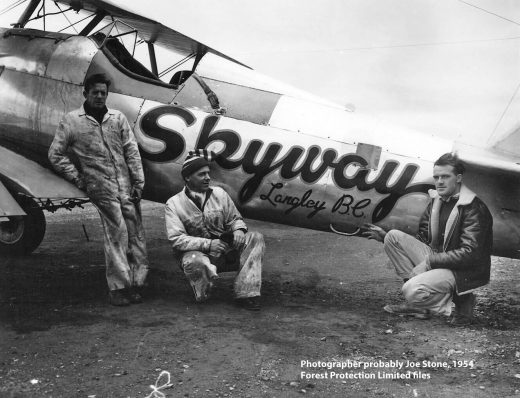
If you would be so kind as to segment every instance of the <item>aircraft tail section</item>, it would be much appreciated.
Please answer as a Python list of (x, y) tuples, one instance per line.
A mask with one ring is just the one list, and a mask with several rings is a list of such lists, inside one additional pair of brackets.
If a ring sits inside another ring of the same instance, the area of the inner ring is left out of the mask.
[(494, 150), (502, 153), (516, 158), (520, 158), (520, 125), (514, 128), (510, 133), (502, 137), (492, 144), (492, 147)]

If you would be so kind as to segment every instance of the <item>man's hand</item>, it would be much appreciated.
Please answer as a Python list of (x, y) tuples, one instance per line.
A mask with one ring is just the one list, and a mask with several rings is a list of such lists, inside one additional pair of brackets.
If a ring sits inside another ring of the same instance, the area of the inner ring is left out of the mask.
[(139, 203), (141, 199), (142, 195), (142, 188), (132, 187), (130, 194), (130, 200), (134, 203)]
[(413, 268), (410, 274), (411, 277), (413, 277), (430, 270), (431, 268), (428, 263), (426, 259)]
[(368, 239), (372, 239), (376, 240), (380, 242), (383, 242), (386, 235), (386, 231), (385, 231), (381, 228), (373, 224), (367, 223), (366, 223), (361, 227), (366, 231), (361, 234), (363, 237), (367, 237)]
[(219, 239), (214, 239), (211, 241), (210, 248), (210, 252), (209, 254), (214, 257), (218, 257), (223, 254), (223, 253), (229, 249), (229, 247), (226, 243)]
[(243, 247), (245, 243), (245, 234), (243, 230), (236, 230), (234, 231), (233, 232), (233, 247), (237, 250), (241, 250)]

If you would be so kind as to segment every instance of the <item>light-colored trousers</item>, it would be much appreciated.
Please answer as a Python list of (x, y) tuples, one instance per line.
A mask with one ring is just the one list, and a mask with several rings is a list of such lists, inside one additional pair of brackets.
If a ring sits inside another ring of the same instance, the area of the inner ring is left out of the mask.
[(245, 243), (243, 249), (239, 251), (234, 250), (238, 261), (231, 265), (225, 256), (214, 257), (199, 251), (189, 251), (182, 254), (181, 262), (181, 266), (194, 292), (196, 301), (200, 302), (204, 301), (209, 297), (209, 293), (213, 283), (211, 277), (210, 269), (212, 265), (216, 266), (218, 271), (238, 271), (237, 275), (234, 282), (234, 290), (235, 298), (244, 298), (260, 296), (261, 284), (262, 263), (265, 250), (265, 245), (263, 235), (257, 232), (248, 232), (245, 236)]
[(451, 315), (452, 297), (455, 290), (456, 284), (455, 278), (453, 272), (448, 269), (432, 269), (415, 276), (411, 274), (412, 269), (419, 264), (424, 261), (427, 256), (433, 252), (431, 248), (427, 245), (413, 237), (401, 231), (395, 230), (391, 230), (387, 234), (384, 240), (384, 248), (394, 267), (398, 275), (404, 279), (410, 279), (402, 286), (402, 291), (407, 303), (417, 308), (427, 309), (434, 313), (442, 315)]
[(140, 204), (134, 204), (126, 194), (116, 198), (110, 198), (92, 199), (92, 202), (96, 207), (100, 215), (104, 233), (104, 249), (106, 265), (106, 276), (109, 289), (114, 290), (143, 285), (147, 275), (149, 266), (147, 255), (144, 230), (141, 217)]

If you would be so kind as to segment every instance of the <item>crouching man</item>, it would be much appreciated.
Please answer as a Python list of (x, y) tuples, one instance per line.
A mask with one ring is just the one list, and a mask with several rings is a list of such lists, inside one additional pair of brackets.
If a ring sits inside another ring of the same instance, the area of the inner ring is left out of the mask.
[(263, 236), (257, 232), (248, 232), (246, 225), (228, 194), (221, 187), (210, 187), (210, 164), (212, 153), (202, 150), (196, 150), (189, 153), (183, 165), (181, 173), (185, 183), (185, 188), (167, 201), (165, 212), (167, 236), (173, 247), (174, 253), (192, 288), (197, 302), (202, 302), (208, 299), (214, 282), (218, 277), (218, 272), (227, 271), (238, 271), (234, 284), (234, 291), (237, 302), (246, 309), (255, 311), (260, 309), (260, 296), (262, 263), (265, 247)]
[(451, 320), (452, 324), (465, 324), (471, 322), (475, 300), (473, 290), (488, 283), (490, 276), (490, 258), (492, 247), (492, 217), (486, 205), (469, 189), (462, 182), (465, 166), (454, 154), (448, 153), (442, 156), (434, 163), (433, 176), (436, 190), (421, 219), (417, 238), (397, 230), (391, 230), (387, 233), (379, 227), (369, 224), (365, 236), (384, 242), (384, 248), (395, 268), (396, 272), (405, 282), (402, 288), (406, 303), (398, 305), (388, 305), (383, 308), (388, 313), (414, 316), (421, 319), (427, 319), (432, 314), (451, 315), (452, 299), (455, 304), (455, 313)]

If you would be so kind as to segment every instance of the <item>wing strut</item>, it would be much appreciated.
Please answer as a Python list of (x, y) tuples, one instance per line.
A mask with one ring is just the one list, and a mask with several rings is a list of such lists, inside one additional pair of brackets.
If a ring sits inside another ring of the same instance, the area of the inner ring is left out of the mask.
[(21, 16), (18, 21), (14, 26), (14, 28), (22, 28), (26, 25), (30, 18), (33, 13), (39, 4), (41, 0), (31, 0), (30, 4), (27, 7), (24, 12)]
[(152, 72), (155, 74), (153, 75), (159, 76), (158, 71), (156, 58), (154, 44), (150, 42), (147, 42), (149, 54), (150, 61)]
[(88, 23), (88, 25), (83, 28), (79, 34), (81, 36), (86, 36), (97, 26), (99, 22), (101, 22), (107, 14), (106, 11), (102, 10), (97, 12), (93, 19)]
[(192, 71), (195, 72), (197, 66), (200, 61), (207, 52), (208, 48), (204, 45), (200, 43), (198, 43), (197, 47), (197, 51), (193, 66)]

